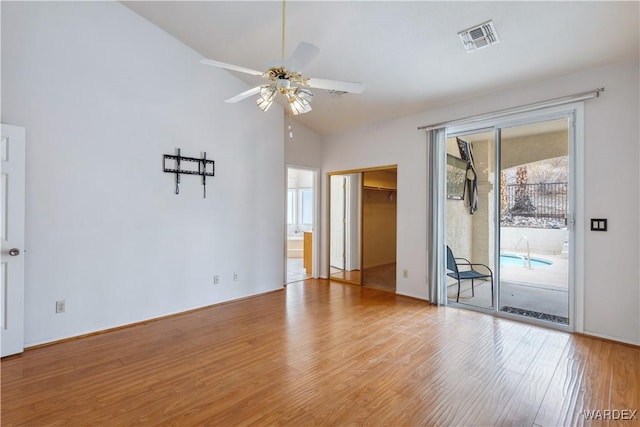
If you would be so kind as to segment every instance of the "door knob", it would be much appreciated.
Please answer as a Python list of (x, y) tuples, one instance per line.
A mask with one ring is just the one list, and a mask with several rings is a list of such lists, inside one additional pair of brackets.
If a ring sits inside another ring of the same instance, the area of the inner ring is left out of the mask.
[(17, 248), (13, 248), (9, 250), (9, 255), (12, 256), (16, 256), (20, 254), (20, 250)]

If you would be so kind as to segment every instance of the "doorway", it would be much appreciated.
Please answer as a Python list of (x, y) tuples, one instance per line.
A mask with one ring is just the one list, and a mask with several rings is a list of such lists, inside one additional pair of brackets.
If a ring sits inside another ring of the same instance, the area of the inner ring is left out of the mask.
[(24, 344), (24, 296), (25, 274), (25, 258), (23, 253), (25, 245), (25, 169), (26, 165), (25, 136), (25, 128), (2, 124), (0, 137), (1, 177), (0, 183), (1, 227), (1, 245), (2, 253), (0, 265), (0, 328), (1, 338), (0, 349), (2, 357), (23, 352)]
[(294, 167), (287, 167), (286, 220), (286, 283), (293, 283), (314, 277), (315, 258), (314, 253), (318, 253), (314, 248), (316, 241), (314, 235), (316, 216), (316, 199), (317, 171)]
[(363, 253), (362, 285), (395, 293), (396, 289), (396, 261), (397, 197), (397, 168), (379, 170), (363, 172), (362, 219)]
[(364, 169), (352, 171), (329, 173), (329, 243), (328, 247), (329, 271), (329, 279), (394, 292), (396, 288), (397, 192), (397, 165)]
[(466, 307), (546, 322), (567, 329), (571, 324), (571, 296), (573, 292), (571, 277), (573, 232), (571, 228), (573, 175), (571, 166), (574, 162), (572, 124), (574, 113), (567, 113), (525, 118), (475, 130), (458, 132), (448, 129), (446, 139), (446, 167), (445, 242), (457, 259), (455, 265), (462, 271), (473, 269), (486, 275), (474, 280), (457, 280), (449, 262), (446, 266), (447, 302)]
[(501, 128), (499, 135), (499, 202), (496, 209), (499, 220), (499, 311), (548, 321), (564, 325), (569, 324), (569, 256), (570, 234), (568, 224), (571, 195), (569, 160), (571, 155), (569, 133), (570, 117), (562, 117), (557, 119)]
[[(493, 181), (492, 166), (494, 154), (494, 130), (485, 130), (476, 132), (447, 137), (446, 144), (447, 161), (446, 174), (447, 185), (446, 216), (446, 242), (457, 262), (476, 264), (474, 270), (484, 273), (494, 272), (493, 258), (494, 250), (493, 236), (495, 219), (493, 210)], [(449, 278), (447, 285), (447, 297), (449, 301), (477, 308), (492, 309), (494, 303), (492, 295), (490, 278), (461, 281), (459, 287), (457, 279)], [(468, 145), (472, 150), (474, 165), (473, 171), (464, 148), (459, 147), (459, 143)], [(466, 179), (474, 172), (476, 188), (470, 187), (475, 183)], [(459, 265), (460, 271), (469, 270), (467, 266)]]

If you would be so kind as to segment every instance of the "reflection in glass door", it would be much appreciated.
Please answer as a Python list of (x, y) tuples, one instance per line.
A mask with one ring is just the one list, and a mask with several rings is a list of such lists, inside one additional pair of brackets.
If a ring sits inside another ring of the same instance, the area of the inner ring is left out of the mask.
[(569, 118), (564, 118), (500, 129), (499, 178), (499, 311), (565, 325), (569, 324), (569, 257), (570, 237), (568, 228), (570, 189), (569, 149), (570, 145)]
[(360, 216), (360, 205), (361, 173), (336, 174), (330, 174), (329, 189), (329, 227), (330, 231), (329, 246), (329, 275), (331, 279), (354, 284), (361, 284), (361, 260), (360, 251), (361, 243), (359, 226)]

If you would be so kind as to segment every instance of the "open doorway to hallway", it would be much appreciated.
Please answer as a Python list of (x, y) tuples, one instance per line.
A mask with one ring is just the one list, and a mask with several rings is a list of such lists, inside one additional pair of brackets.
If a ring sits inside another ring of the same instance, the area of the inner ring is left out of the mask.
[(316, 172), (312, 170), (292, 167), (287, 167), (287, 191), (286, 198), (287, 202), (286, 255), (287, 259), (286, 268), (286, 283), (292, 283), (313, 277), (313, 270), (314, 258), (313, 254), (314, 238), (313, 234), (315, 217), (315, 196), (314, 192)]

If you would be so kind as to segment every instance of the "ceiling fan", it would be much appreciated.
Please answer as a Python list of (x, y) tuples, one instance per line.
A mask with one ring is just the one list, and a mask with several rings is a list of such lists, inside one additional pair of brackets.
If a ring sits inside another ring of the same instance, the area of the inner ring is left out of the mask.
[(284, 56), (285, 50), (285, 1), (283, 0), (282, 7), (282, 61), (277, 63), (263, 72), (210, 59), (202, 59), (202, 63), (220, 68), (236, 71), (269, 79), (268, 83), (252, 88), (226, 100), (227, 103), (235, 103), (257, 94), (260, 95), (256, 101), (258, 107), (264, 112), (268, 110), (278, 93), (285, 97), (294, 115), (302, 114), (311, 111), (311, 102), (313, 95), (311, 88), (347, 93), (362, 93), (365, 89), (365, 84), (350, 82), (303, 77), (300, 71), (314, 59), (319, 52), (318, 48), (310, 43), (302, 42), (298, 45), (290, 57), (286, 61)]

